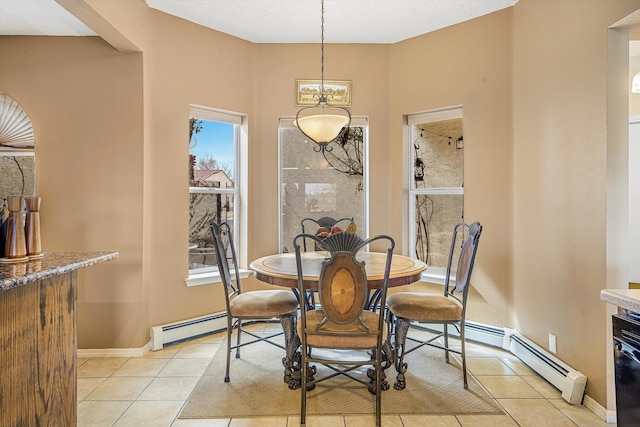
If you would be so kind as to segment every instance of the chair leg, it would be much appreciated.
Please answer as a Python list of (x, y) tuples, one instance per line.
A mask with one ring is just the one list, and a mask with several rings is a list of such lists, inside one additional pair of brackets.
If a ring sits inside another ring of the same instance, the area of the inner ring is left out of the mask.
[(300, 425), (305, 427), (306, 423), (306, 405), (307, 383), (307, 377), (306, 373), (308, 369), (307, 354), (307, 349), (303, 348), (302, 347), (301, 352), (302, 361), (301, 359), (301, 373), (302, 371), (301, 380), (301, 412)]
[(461, 352), (463, 376), (463, 378), (464, 389), (468, 389), (467, 373), (466, 364), (465, 341), (465, 336), (464, 319), (461, 323), (460, 330)]
[(448, 330), (448, 324), (444, 323), (446, 324), (443, 324), (443, 333), (445, 353), (445, 359), (446, 363), (450, 363), (448, 347), (449, 349)]
[(376, 427), (381, 427), (381, 406), (382, 384), (382, 378), (383, 374), (382, 365), (382, 354), (377, 354), (376, 359), (377, 357), (376, 364), (376, 397)]
[(233, 328), (232, 322), (230, 318), (228, 318), (227, 327), (227, 350), (226, 371), (225, 375), (224, 382), (230, 382), (230, 355), (232, 351), (231, 344), (231, 336)]
[(409, 321), (401, 318), (397, 318), (395, 324), (394, 332), (395, 338), (395, 346), (394, 350), (395, 368), (397, 372), (396, 380), (393, 387), (397, 390), (403, 390), (406, 386), (406, 382), (405, 373), (407, 369), (407, 365), (404, 361), (404, 358), (406, 346), (406, 339), (409, 327)]
[(238, 360), (240, 357), (240, 349), (242, 330), (242, 320), (238, 318), (237, 323), (237, 339), (236, 354), (235, 356)]

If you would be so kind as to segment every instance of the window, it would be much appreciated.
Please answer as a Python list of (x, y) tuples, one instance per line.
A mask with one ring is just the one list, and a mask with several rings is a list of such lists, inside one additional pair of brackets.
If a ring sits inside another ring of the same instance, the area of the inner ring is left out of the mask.
[(410, 199), (409, 213), (410, 217), (409, 225), (411, 254), (429, 265), (434, 272), (446, 268), (451, 241), (451, 234), (455, 224), (463, 220), (463, 134), (462, 107), (458, 107), (408, 116), (410, 160), (411, 170), (409, 187)]
[(243, 116), (201, 107), (192, 106), (190, 110), (189, 130), (190, 134), (189, 159), (189, 277), (203, 273), (217, 276), (217, 267), (209, 223), (213, 220), (228, 222), (233, 232), (235, 246), (239, 248), (241, 208), (240, 181), (240, 153)]
[[(367, 146), (368, 128), (366, 119), (353, 117), (348, 137), (339, 142), (332, 142), (325, 153), (314, 151), (318, 144), (309, 140), (296, 128), (291, 119), (281, 119), (279, 129), (281, 208), (280, 229), (280, 247), (282, 252), (293, 251), (292, 244), (293, 239), (301, 230), (301, 221), (305, 218), (319, 219), (323, 217), (330, 217), (335, 219), (352, 218), (358, 235), (365, 237), (367, 233)], [(312, 235), (316, 230), (304, 230)]]

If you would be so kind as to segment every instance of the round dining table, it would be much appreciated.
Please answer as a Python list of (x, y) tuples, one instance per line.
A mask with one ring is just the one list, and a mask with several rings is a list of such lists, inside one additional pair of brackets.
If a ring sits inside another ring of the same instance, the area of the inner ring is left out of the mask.
[[(254, 273), (255, 278), (264, 282), (275, 285), (292, 288), (297, 288), (298, 280), (295, 253), (283, 253), (262, 257), (252, 262), (249, 267)], [(400, 255), (393, 254), (389, 278), (389, 287), (407, 285), (420, 280), (421, 273), (426, 270), (426, 264), (420, 260)], [(364, 261), (368, 284), (371, 289), (376, 289), (381, 287), (383, 279), (386, 257), (386, 253), (370, 252), (362, 252), (358, 254), (357, 259)], [(303, 277), (305, 289), (312, 290), (317, 290), (318, 283), (322, 262), (328, 257), (326, 252), (318, 251), (316, 252), (305, 252), (301, 254)]]
[[(298, 277), (295, 253), (283, 253), (263, 257), (251, 262), (250, 268), (258, 280), (271, 284), (291, 288), (298, 296)], [(282, 362), (285, 368), (284, 380), (292, 390), (299, 388), (301, 383), (300, 368), (295, 361), (300, 359), (296, 354), (299, 350), (300, 340), (296, 331), (296, 316), (285, 316), (281, 320), (286, 340), (286, 355)], [(379, 291), (383, 283), (386, 260), (386, 253), (370, 252), (361, 252), (356, 256), (360, 261), (364, 261), (369, 289), (373, 292), (367, 304), (367, 309), (375, 309)], [(426, 264), (419, 260), (404, 256), (393, 254), (388, 285), (390, 287), (407, 285), (420, 280), (421, 273), (426, 269)], [(327, 259), (328, 253), (321, 251), (301, 253), (304, 288), (309, 291), (317, 291), (322, 262)], [(313, 299), (304, 298), (309, 309), (314, 308)], [(383, 390), (388, 389), (388, 385), (385, 379), (383, 383)]]

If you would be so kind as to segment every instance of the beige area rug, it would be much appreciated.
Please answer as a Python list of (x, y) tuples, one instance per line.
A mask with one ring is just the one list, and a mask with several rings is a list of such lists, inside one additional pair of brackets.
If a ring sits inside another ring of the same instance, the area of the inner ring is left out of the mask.
[[(233, 352), (231, 361), (230, 382), (224, 383), (224, 372), (226, 360), (226, 348), (223, 344), (198, 382), (178, 418), (234, 418), (239, 417), (296, 415), (300, 413), (301, 390), (290, 390), (283, 381), (283, 369), (281, 361), (285, 351), (270, 345), (261, 343), (242, 348), (242, 359), (235, 359)], [(455, 362), (446, 365), (443, 352), (432, 348), (422, 348), (408, 355), (406, 361), (410, 365), (406, 374), (407, 388), (401, 391), (394, 390), (392, 386), (396, 373), (393, 367), (387, 369), (387, 378), (391, 386), (382, 396), (382, 414), (502, 414), (503, 412), (487, 392), (469, 375), (469, 388), (465, 390), (462, 384), (462, 370)], [(352, 380), (338, 377), (319, 384), (307, 394), (307, 415), (358, 414), (373, 414), (375, 409), (375, 396), (369, 393), (366, 387)], [(361, 373), (366, 379), (366, 371)]]

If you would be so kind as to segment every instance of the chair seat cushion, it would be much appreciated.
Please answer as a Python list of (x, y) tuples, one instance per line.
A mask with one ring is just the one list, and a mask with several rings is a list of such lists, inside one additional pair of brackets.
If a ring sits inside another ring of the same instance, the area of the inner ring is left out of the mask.
[(425, 322), (441, 322), (439, 321), (451, 322), (459, 320), (462, 316), (462, 304), (453, 298), (441, 295), (416, 292), (400, 292), (389, 296), (387, 299), (387, 307), (394, 315), (401, 318)]
[(293, 292), (286, 290), (260, 290), (241, 293), (230, 301), (230, 310), (233, 317), (247, 317), (268, 318), (275, 317), (294, 312), (298, 306), (298, 301)]
[[(362, 314), (362, 320), (368, 326), (370, 334), (366, 335), (337, 335), (327, 334), (327, 332), (364, 332), (363, 327), (358, 323), (352, 323), (344, 325), (334, 323), (330, 321), (323, 325), (321, 329), (322, 333), (313, 333), (317, 326), (323, 319), (324, 315), (322, 310), (311, 310), (306, 312), (307, 330), (307, 344), (316, 347), (348, 349), (358, 349), (375, 348), (377, 344), (377, 335), (379, 318), (377, 313), (365, 310)], [(385, 341), (387, 332), (386, 324), (383, 323), (382, 340)], [(299, 336), (302, 336), (302, 323), (300, 320), (297, 327)]]

